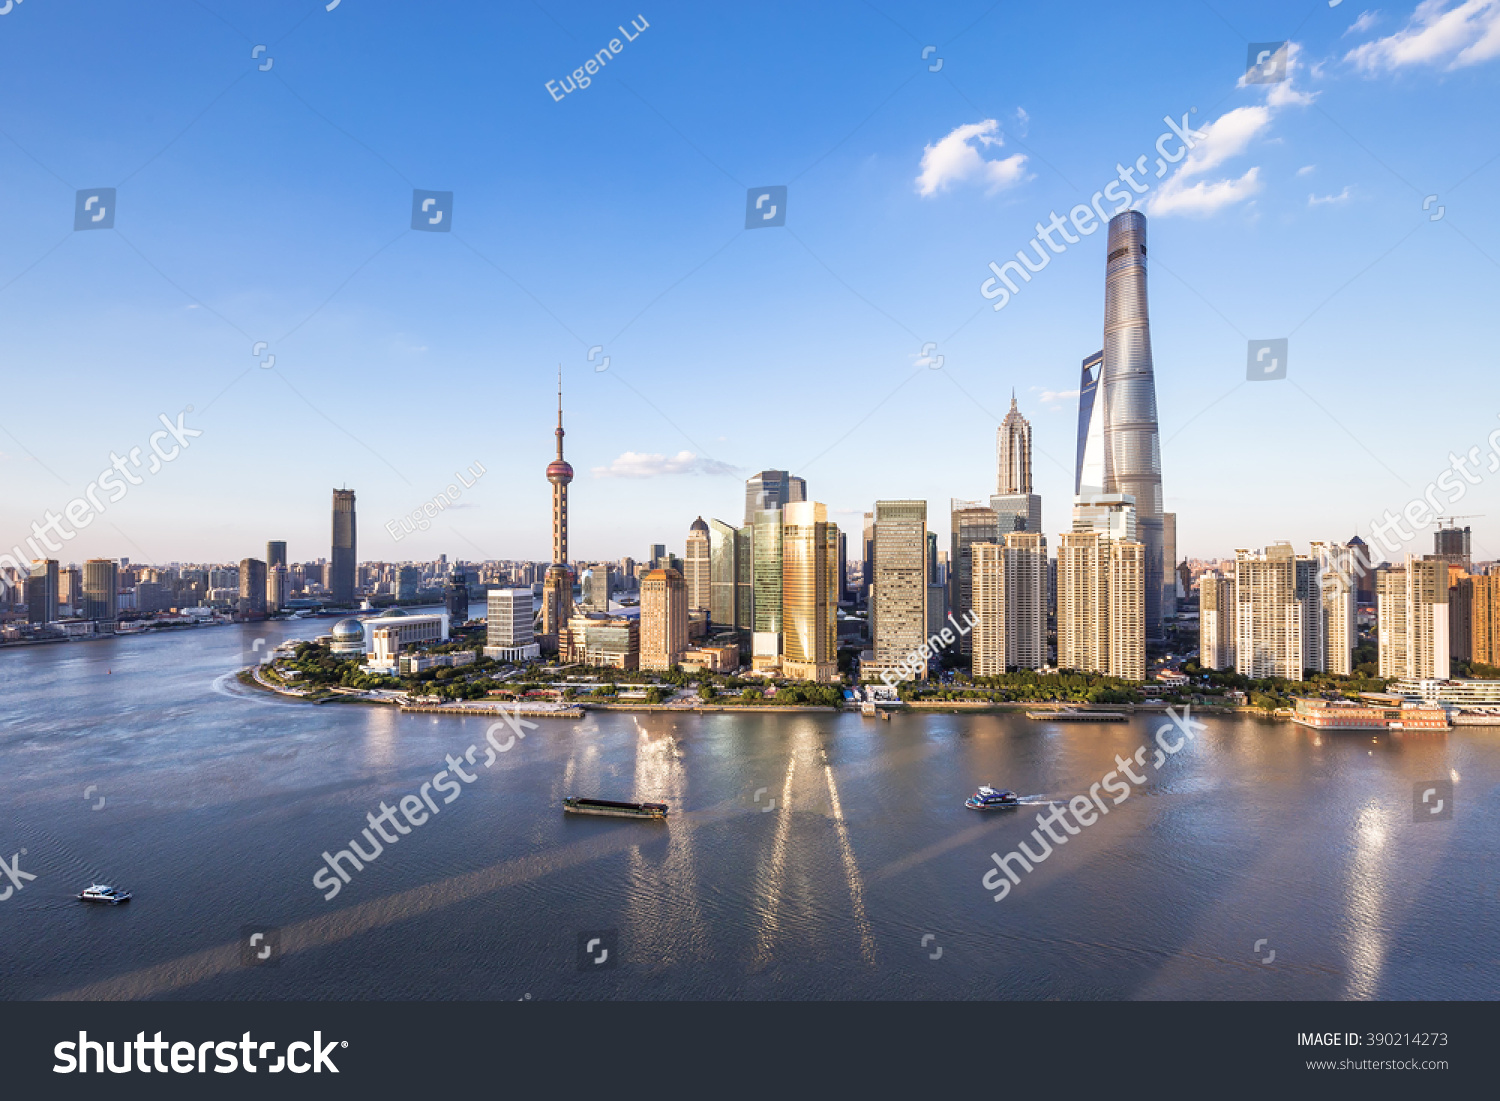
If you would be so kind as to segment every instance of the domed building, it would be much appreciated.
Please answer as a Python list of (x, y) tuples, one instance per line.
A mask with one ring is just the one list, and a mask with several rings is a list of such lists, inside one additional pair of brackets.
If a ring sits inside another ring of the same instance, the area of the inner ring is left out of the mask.
[(350, 617), (338, 621), (333, 628), (330, 652), (336, 655), (364, 655), (364, 633), (362, 625), (358, 619)]

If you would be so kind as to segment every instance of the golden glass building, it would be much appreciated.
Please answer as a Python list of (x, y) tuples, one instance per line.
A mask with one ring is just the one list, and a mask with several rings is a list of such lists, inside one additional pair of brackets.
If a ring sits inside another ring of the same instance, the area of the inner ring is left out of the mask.
[(782, 672), (787, 678), (828, 683), (837, 682), (838, 526), (828, 522), (826, 505), (816, 502), (793, 502), (782, 507), (782, 549), (781, 624), (783, 639)]

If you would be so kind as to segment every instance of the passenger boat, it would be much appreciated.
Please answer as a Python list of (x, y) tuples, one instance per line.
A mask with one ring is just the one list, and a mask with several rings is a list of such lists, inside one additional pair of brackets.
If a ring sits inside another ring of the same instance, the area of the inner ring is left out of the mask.
[(1019, 799), (1014, 792), (1004, 789), (997, 789), (986, 785), (980, 787), (977, 792), (966, 800), (965, 806), (971, 809), (982, 810), (990, 810), (1010, 808), (1019, 806)]
[(129, 901), (131, 897), (130, 892), (120, 890), (109, 885), (94, 884), (85, 889), (78, 897), (82, 901), (102, 904), (117, 905)]
[(669, 808), (665, 803), (629, 802), (570, 797), (564, 799), (563, 809), (567, 813), (658, 820), (664, 820), (668, 816)]

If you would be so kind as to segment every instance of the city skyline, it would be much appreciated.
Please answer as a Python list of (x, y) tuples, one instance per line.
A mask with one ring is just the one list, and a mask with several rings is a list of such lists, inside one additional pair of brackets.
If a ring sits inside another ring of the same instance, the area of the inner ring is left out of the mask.
[[(1033, 428), (1037, 487), (1050, 537), (1067, 529), (1078, 362), (1095, 347), (1102, 235), (1070, 246), (997, 314), (978, 292), (989, 262), (1021, 247), (1053, 210), (1064, 213), (1163, 134), (1165, 116), (1214, 135), (1140, 199), (1152, 223), (1156, 365), (1168, 510), (1181, 515), (1177, 557), (1227, 556), (1237, 545), (1361, 536), (1495, 427), (1493, 411), (1418, 391), (1396, 411), (1381, 393), (1437, 363), (1455, 391), (1483, 386), (1486, 343), (1471, 319), (1483, 317), (1497, 221), (1478, 199), (1500, 170), (1486, 159), (1492, 121), (1466, 142), (1445, 141), (1447, 126), (1413, 131), (1399, 150), (1382, 141), (1391, 112), (1447, 118), (1462, 97), (1492, 93), (1497, 67), (1482, 51), (1435, 50), (1427, 61), (1396, 56), (1392, 36), (1429, 34), (1407, 7), (1370, 16), (1292, 7), (1183, 9), (1171, 44), (1153, 40), (1150, 25), (1099, 10), (1044, 63), (993, 20), (895, 7), (890, 18), (946, 45), (937, 73), (887, 20), (848, 17), (839, 29), (854, 46), (815, 81), (802, 73), (753, 110), (731, 93), (681, 94), (706, 75), (694, 44), (723, 29), (715, 13), (660, 15), (621, 67), (559, 104), (539, 89), (574, 48), (561, 28), (529, 10), (478, 35), (531, 34), (541, 46), (514, 74), (435, 64), (435, 39), (413, 24), (413, 82), (457, 97), (493, 84), (505, 125), (585, 179), (584, 137), (624, 129), (638, 152), (610, 140), (616, 195), (575, 227), (578, 191), (548, 195), (552, 173), (521, 168), (499, 193), (491, 153), (463, 153), (453, 136), (475, 119), (462, 109), (427, 139), (405, 111), (387, 119), (357, 101), (382, 73), (327, 61), (387, 32), (398, 8), (329, 12), (287, 38), (273, 74), (229, 68), (235, 22), (274, 41), (291, 7), (275, 4), (214, 19), (121, 18), (121, 51), (75, 88), (55, 85), (57, 51), (73, 46), (55, 12), (31, 8), (6, 74), (12, 101), (32, 100), (0, 153), (15, 199), (0, 215), (0, 321), (11, 357), (113, 392), (113, 400), (72, 416), (67, 435), (7, 416), (0, 460), (12, 490), (0, 511), (8, 544), (79, 494), (99, 467), (182, 409), (204, 436), (65, 546), (67, 559), (239, 561), (275, 533), (298, 561), (318, 557), (321, 484), (359, 488), (367, 557), (546, 558), (545, 491), (528, 475), (539, 455), (529, 437), (458, 422), (432, 447), (402, 445), (432, 394), (503, 389), (517, 425), (551, 404), (544, 363), (576, 370), (578, 556), (611, 559), (679, 532), (695, 514), (737, 517), (746, 476), (769, 465), (808, 479), (846, 534), (876, 500), (976, 498), (990, 489), (993, 436), (1012, 386)], [(491, 473), (427, 531), (379, 550), (384, 522), (411, 513), (477, 456)], [(56, 239), (74, 196), (62, 182), (118, 184), (117, 229)], [(739, 229), (746, 180), (787, 181), (788, 222), (763, 234)], [(454, 188), (453, 234), (412, 233), (404, 220), (412, 183)], [(154, 41), (203, 51), (203, 70), (126, 80), (129, 51)], [(1130, 82), (1079, 81), (1067, 64), (1112, 40), (1143, 63)], [(1250, 385), (1243, 374), (1247, 338), (1290, 337), (1288, 378)], [(1242, 82), (1246, 41), (1291, 36), (1284, 82)], [(269, 197), (242, 177), (242, 150), (270, 127), (288, 135), (263, 153), (287, 194)], [(610, 265), (631, 279), (573, 278), (604, 226), (621, 234)], [(1271, 525), (1230, 505), (1268, 485), (1286, 490)], [(1295, 494), (1307, 467), (1335, 472), (1335, 502)], [(819, 15), (786, 12), (781, 23), (819, 43), (834, 29)], [(714, 111), (741, 122), (771, 110), (778, 124), (740, 126), (735, 148), (708, 121)], [(1500, 516), (1475, 521), (1475, 556), (1496, 558)], [(587, 7), (567, 16), (567, 34), (617, 21)], [(750, 404), (777, 390), (799, 395), (792, 416)], [(611, 82), (628, 80), (687, 140)], [(1266, 431), (1299, 440), (1296, 455), (1264, 445)], [(1045, 36), (1044, 16), (1023, 12), (1019, 26)], [(761, 28), (741, 48), (769, 57)], [(723, 401), (721, 379), (748, 399)], [(338, 183), (320, 192), (313, 167)], [(521, 203), (525, 226), (501, 214)]]

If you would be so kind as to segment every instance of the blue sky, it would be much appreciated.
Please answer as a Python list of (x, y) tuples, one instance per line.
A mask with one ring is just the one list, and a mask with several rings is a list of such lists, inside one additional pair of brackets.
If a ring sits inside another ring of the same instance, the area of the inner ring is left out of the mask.
[[(545, 557), (555, 369), (565, 374), (574, 556), (642, 556), (651, 541), (679, 548), (695, 515), (740, 519), (744, 477), (765, 467), (792, 469), (848, 532), (877, 498), (927, 498), (931, 527), (946, 534), (948, 500), (994, 491), (994, 432), (1013, 388), (1034, 429), (1036, 480), (1049, 533), (1067, 525), (1079, 361), (1102, 344), (1104, 234), (1071, 245), (996, 313), (980, 285), (1044, 223), (1100, 190), (1184, 114), (1207, 138), (1141, 197), (1150, 221), (1150, 290), (1166, 502), (1179, 513), (1179, 551), (1209, 557), (1275, 541), (1344, 538), (1405, 503), (1500, 424), (1494, 374), (1500, 220), (1488, 198), (1500, 184), (1500, 0), (1412, 4), (1199, 2), (1057, 8), (981, 3), (614, 7), (607, 4), (228, 3), (96, 4), (24, 0), (0, 18), (0, 356), (8, 398), (0, 415), (0, 534), (9, 546), (178, 412), (203, 435), (64, 546), (61, 559), (235, 560), (284, 537), (295, 561), (327, 555), (330, 488), (347, 484), (359, 492), (362, 559)], [(424, 533), (394, 542), (382, 525), (421, 506), (476, 461), (487, 473)], [(1497, 472), (1461, 501), (1481, 556), (1500, 556)], [(583, 87), (557, 100), (547, 91), (636, 21), (650, 24)], [(1289, 337), (1287, 380), (1246, 383), (1247, 339)], [(1290, 40), (1288, 81), (1245, 85), (1247, 43)], [(117, 187), (115, 229), (72, 232), (76, 190)], [(451, 234), (411, 231), (412, 189), (454, 192)], [(786, 226), (745, 230), (747, 188), (787, 185)], [(943, 366), (918, 362), (929, 341)]]

